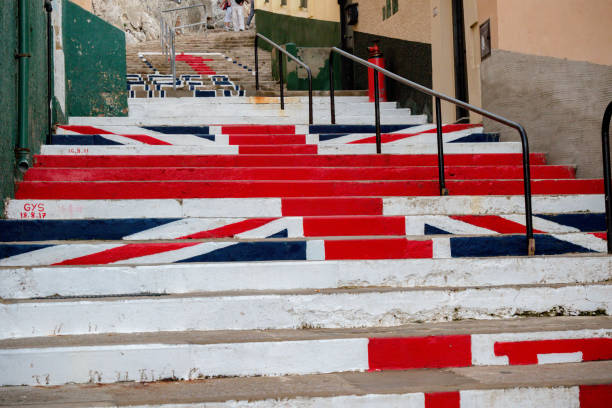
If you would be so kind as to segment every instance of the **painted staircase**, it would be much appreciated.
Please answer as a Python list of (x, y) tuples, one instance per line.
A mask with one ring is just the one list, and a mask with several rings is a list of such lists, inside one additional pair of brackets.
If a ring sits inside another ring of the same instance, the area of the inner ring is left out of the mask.
[[(307, 125), (304, 98), (289, 98), (285, 113), (278, 110), (278, 98), (235, 97), (197, 100), (132, 99), (128, 118), (73, 118), (56, 133), (16, 189), (16, 198), (7, 201), (5, 220), (0, 221), (0, 325), (0, 385), (0, 402), (47, 406), (146, 406), (311, 407), (318, 406), (487, 407), (608, 407), (612, 398), (612, 259), (605, 254), (602, 180), (575, 179), (575, 167), (548, 164), (543, 153), (531, 153), (536, 256), (526, 257), (520, 145), (484, 131), (481, 125), (444, 125), (448, 196), (438, 197), (435, 128), (422, 117), (383, 103), (383, 155), (375, 155), (371, 106), (361, 97), (337, 97), (338, 125)], [(315, 122), (325, 124), (326, 98), (315, 98)]]
[[(176, 66), (177, 82), (176, 87), (172, 85), (172, 71), (168, 58), (161, 53), (159, 41), (151, 41), (128, 47), (126, 54), (127, 66), (127, 89), (131, 98), (242, 96), (255, 94), (255, 71), (253, 54), (254, 32), (210, 32), (206, 34), (181, 34), (176, 37), (176, 51), (177, 59)], [(271, 60), (270, 53), (262, 50), (259, 57), (260, 71), (260, 92), (277, 90), (278, 86), (271, 76)]]

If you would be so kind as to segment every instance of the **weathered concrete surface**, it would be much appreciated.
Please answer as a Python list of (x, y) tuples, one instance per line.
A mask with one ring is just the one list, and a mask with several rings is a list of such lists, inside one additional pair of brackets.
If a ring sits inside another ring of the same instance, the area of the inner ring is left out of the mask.
[(474, 334), (543, 332), (552, 331), (612, 329), (612, 317), (604, 316), (585, 317), (579, 316), (533, 317), (515, 319), (491, 320), (470, 320), (430, 323), (413, 323), (401, 326), (340, 329), (310, 329), (294, 330), (290, 329), (270, 330), (250, 330), (246, 331), (234, 330), (141, 333), (121, 334), (93, 334), (74, 336), (51, 336), (0, 340), (0, 349), (39, 348), (80, 346), (86, 347), (97, 346), (108, 346), (126, 344), (212, 344), (258, 342), (320, 340), (344, 338), (411, 337), (459, 335)]
[[(612, 99), (612, 66), (600, 65), (554, 58), (529, 55), (506, 51), (493, 50), (492, 56), (482, 62), (481, 68), (483, 108), (521, 123), (527, 130), (531, 151), (547, 151), (550, 163), (578, 165), (577, 177), (602, 177), (601, 155), (601, 122), (605, 108)], [(485, 118), (485, 131), (500, 132), (503, 140), (518, 140), (518, 132)]]
[(612, 361), (560, 364), (541, 366), (476, 367), (433, 370), (416, 370), (273, 377), (223, 378), (184, 382), (130, 383), (121, 383), (109, 385), (70, 385), (59, 387), (0, 387), (0, 406), (59, 407), (112, 407), (132, 405), (191, 404), (202, 402), (222, 402), (230, 400), (251, 401), (270, 399), (290, 399), (298, 397), (328, 397), (340, 395), (397, 394), (421, 392), (446, 392), (460, 390), (486, 390), (522, 387), (565, 387), (589, 384), (608, 384), (612, 382)]

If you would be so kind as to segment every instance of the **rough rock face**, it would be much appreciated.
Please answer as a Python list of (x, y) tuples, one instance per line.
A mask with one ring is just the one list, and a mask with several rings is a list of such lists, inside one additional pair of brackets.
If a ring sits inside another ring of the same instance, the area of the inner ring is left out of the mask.
[[(207, 7), (207, 15), (212, 12), (214, 22), (219, 19), (223, 12), (217, 5), (217, 0), (183, 0), (179, 3), (175, 0), (91, 0), (93, 13), (126, 32), (126, 40), (128, 44), (159, 38), (160, 30), (159, 18), (160, 10), (190, 5), (203, 4)], [(201, 7), (172, 13), (165, 13), (168, 21), (173, 21), (178, 25), (196, 23), (205, 19), (205, 13)]]

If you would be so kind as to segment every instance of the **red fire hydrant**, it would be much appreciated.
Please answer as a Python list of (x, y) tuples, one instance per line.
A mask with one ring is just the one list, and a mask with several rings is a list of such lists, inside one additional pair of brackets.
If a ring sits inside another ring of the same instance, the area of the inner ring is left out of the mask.
[[(369, 53), (369, 57), (368, 62), (385, 69), (385, 65), (383, 55), (378, 46), (378, 42), (375, 41), (373, 46), (368, 48)], [(369, 102), (375, 102), (374, 69), (368, 67)], [(377, 71), (378, 77), (378, 85), (380, 101), (387, 101), (385, 82), (385, 78), (383, 74)]]

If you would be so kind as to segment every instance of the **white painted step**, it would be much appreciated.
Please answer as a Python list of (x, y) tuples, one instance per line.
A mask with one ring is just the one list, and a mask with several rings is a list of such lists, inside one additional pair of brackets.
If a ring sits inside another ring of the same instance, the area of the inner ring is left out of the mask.
[(482, 287), (519, 285), (596, 283), (610, 280), (612, 268), (612, 258), (604, 256), (522, 257), (487, 258), (374, 260), (204, 263), (156, 265), (124, 265), (33, 267), (0, 267), (0, 299), (23, 299), (59, 295), (68, 297), (158, 293), (171, 294), (256, 290), (297, 290), (354, 287), (375, 287), (402, 288), (429, 287), (449, 288), (458, 287)]
[[(155, 218), (226, 217), (283, 217), (282, 202), (281, 198), (209, 198), (203, 199), (84, 200), (65, 200), (7, 199), (4, 216), (9, 219), (28, 219), (33, 210), (37, 219), (64, 219)], [(487, 215), (524, 214), (524, 196), (436, 196), (432, 197), (382, 197), (383, 215)], [(542, 213), (604, 212), (604, 197), (600, 193), (586, 195), (536, 195), (532, 197), (533, 213)]]
[[(74, 155), (78, 156), (97, 155), (232, 155), (239, 154), (239, 146), (235, 145), (212, 144), (192, 145), (174, 145), (170, 146), (142, 145), (131, 144), (127, 145), (45, 145), (41, 146), (41, 155)], [(521, 153), (521, 145), (517, 142), (510, 142), (488, 143), (452, 143), (445, 145), (444, 150), (445, 154), (487, 154), (510, 153)], [(318, 155), (341, 155), (360, 154), (367, 155), (376, 153), (376, 146), (373, 142), (365, 144), (323, 144), (318, 147)], [(417, 143), (409, 144), (382, 144), (382, 154), (437, 154), (437, 146), (433, 143)]]
[[(409, 325), (394, 329), (309, 330), (291, 331), (286, 330), (233, 332), (167, 332), (154, 335), (147, 334), (117, 335), (110, 339), (105, 335), (81, 336), (66, 336), (0, 341), (0, 385), (62, 385), (68, 383), (112, 383), (122, 381), (157, 381), (165, 379), (191, 380), (204, 377), (235, 376), (262, 376), (299, 375), (355, 371), (362, 372), (377, 368), (370, 364), (370, 339), (385, 338), (399, 346), (402, 339), (422, 340), (424, 332), (442, 342), (449, 341), (448, 336), (469, 337), (470, 345), (456, 351), (461, 361), (468, 351), (472, 358), (465, 365), (482, 366), (509, 366), (507, 356), (495, 356), (494, 344), (498, 342), (551, 341), (590, 339), (612, 339), (612, 318), (590, 318), (552, 318), (522, 319), (518, 321), (477, 322), (469, 327), (455, 323)], [(540, 364), (581, 362), (582, 358), (571, 353), (564, 355), (555, 355), (542, 351)], [(398, 350), (398, 360), (411, 356), (408, 352)], [(452, 357), (439, 357), (438, 363), (442, 365)], [(376, 353), (379, 346), (375, 343), (372, 351)]]
[(166, 296), (89, 299), (8, 301), (0, 304), (1, 337), (8, 338), (107, 333), (127, 333), (196, 330), (237, 330), (323, 328), (390, 327), (416, 322), (429, 322), (468, 319), (490, 319), (511, 318), (523, 315), (554, 314), (572, 315), (585, 314), (612, 314), (612, 284), (573, 284), (568, 285), (536, 285), (511, 287), (459, 288), (367, 289), (248, 293), (243, 292), (211, 293), (187, 296), (171, 295)]
[[(307, 106), (303, 111), (293, 113), (280, 110), (273, 110), (263, 111), (261, 115), (253, 116), (239, 115), (211, 116), (205, 115), (205, 108), (200, 116), (169, 115), (165, 117), (108, 117), (104, 118), (94, 117), (69, 117), (69, 125), (86, 125), (90, 126), (109, 125), (162, 126), (166, 125), (189, 126), (220, 124), (238, 124), (303, 125), (309, 123)], [(381, 124), (423, 124), (427, 122), (427, 115), (381, 114)], [(374, 118), (367, 115), (352, 115), (348, 113), (335, 116), (337, 124), (361, 124), (374, 125)], [(322, 113), (314, 116), (314, 124), (330, 124), (331, 120), (329, 113)]]

